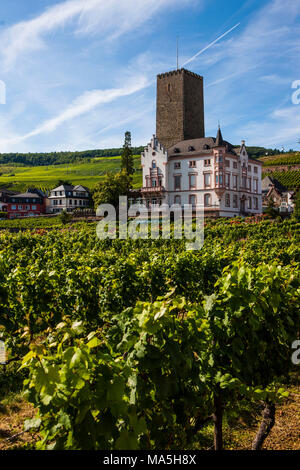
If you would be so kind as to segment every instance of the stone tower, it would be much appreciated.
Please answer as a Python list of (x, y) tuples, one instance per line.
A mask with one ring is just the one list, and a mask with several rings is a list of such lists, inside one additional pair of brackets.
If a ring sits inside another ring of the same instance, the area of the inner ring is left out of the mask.
[(161, 74), (157, 76), (157, 98), (156, 121), (156, 136), (161, 143), (167, 148), (183, 140), (201, 138), (205, 137), (204, 124), (204, 108), (203, 85), (203, 77), (187, 70), (182, 68), (182, 69)]

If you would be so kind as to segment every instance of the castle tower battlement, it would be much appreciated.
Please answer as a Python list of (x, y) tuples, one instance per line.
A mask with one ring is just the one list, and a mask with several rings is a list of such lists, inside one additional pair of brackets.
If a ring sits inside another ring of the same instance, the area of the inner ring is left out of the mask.
[(180, 141), (205, 137), (204, 124), (204, 106), (203, 77), (187, 70), (184, 68), (160, 74), (157, 77), (157, 98), (156, 121), (156, 136), (161, 143), (168, 148)]

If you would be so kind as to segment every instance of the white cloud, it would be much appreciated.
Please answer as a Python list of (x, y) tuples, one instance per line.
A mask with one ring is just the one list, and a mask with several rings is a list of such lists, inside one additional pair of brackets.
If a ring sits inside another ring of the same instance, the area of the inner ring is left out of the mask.
[(192, 0), (68, 0), (57, 4), (47, 9), (41, 14), (32, 19), (20, 22), (4, 30), (0, 36), (0, 55), (2, 59), (4, 70), (8, 70), (15, 65), (17, 59), (25, 53), (36, 51), (45, 47), (44, 37), (49, 33), (76, 21), (75, 34), (85, 34), (98, 33), (104, 41), (117, 38), (126, 33), (135, 30), (148, 21), (160, 10), (173, 7), (182, 7)]
[(53, 118), (47, 120), (28, 133), (22, 136), (15, 137), (12, 139), (2, 139), (0, 143), (5, 145), (10, 142), (13, 144), (20, 142), (41, 134), (50, 133), (56, 130), (60, 126), (91, 111), (102, 104), (109, 103), (119, 98), (131, 95), (143, 89), (149, 85), (149, 83), (146, 77), (141, 75), (140, 77), (136, 77), (135, 80), (131, 80), (121, 88), (117, 88), (104, 90), (96, 90), (88, 91), (75, 99), (68, 107)]
[(260, 80), (269, 84), (277, 86), (280, 85), (290, 85), (291, 83), (291, 78), (287, 77), (282, 77), (277, 74), (269, 74), (271, 75), (266, 75), (262, 76), (259, 78)]
[(265, 117), (267, 118), (259, 123), (255, 122), (250, 123), (242, 130), (252, 144), (278, 148), (283, 145), (287, 145), (292, 148), (295, 148), (296, 142), (298, 142), (300, 138), (300, 105), (294, 106), (277, 109)]

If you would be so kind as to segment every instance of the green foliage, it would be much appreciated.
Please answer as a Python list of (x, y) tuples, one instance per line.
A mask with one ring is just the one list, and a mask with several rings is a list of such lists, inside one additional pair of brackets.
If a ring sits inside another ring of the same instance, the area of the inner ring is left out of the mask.
[(290, 165), (295, 165), (300, 164), (300, 154), (298, 153), (292, 153), (294, 154), (279, 155), (275, 158), (274, 159), (270, 159), (262, 160), (263, 162), (263, 167), (271, 166)]
[(72, 214), (69, 213), (65, 210), (64, 210), (60, 213), (59, 217), (62, 224), (64, 225), (68, 224), (71, 220), (72, 218)]
[(5, 366), (0, 365), (0, 401), (6, 399), (9, 395), (22, 392), (23, 387), (23, 382), (27, 376), (27, 370), (19, 371), (20, 365), (20, 361), (16, 362), (13, 362)]
[(276, 218), (274, 217), (278, 216), (278, 209), (275, 208), (275, 204), (273, 199), (271, 196), (268, 200), (268, 204), (264, 212), (266, 214), (271, 218)]
[(19, 372), (28, 374), (24, 386), (28, 398), (38, 410), (38, 415), (25, 426), (38, 430), (42, 440), (36, 444), (39, 449), (191, 449), (200, 426), (213, 412), (215, 395), (221, 396), (226, 413), (237, 412), (241, 398), (246, 402), (274, 401), (286, 395), (280, 384), (294, 367), (291, 361), (291, 345), (300, 331), (299, 307), (300, 281), (300, 225), (296, 220), (274, 221), (251, 218), (207, 222), (205, 228), (205, 245), (200, 251), (186, 252), (184, 240), (97, 240), (94, 226), (75, 227), (14, 234), (0, 233), (1, 250), (0, 255), (0, 336), (6, 340), (10, 355), (23, 356), (23, 367)]
[[(98, 182), (103, 181), (107, 172), (119, 172), (121, 168), (121, 156), (111, 156), (113, 157), (98, 157), (94, 158), (89, 162), (85, 160), (77, 163), (41, 166), (15, 166), (13, 169), (14, 176), (12, 176), (12, 170), (11, 166), (1, 166), (0, 186), (4, 188), (24, 192), (30, 187), (36, 187), (45, 191), (52, 189), (58, 185), (58, 180), (71, 182), (73, 185), (80, 184), (92, 189)], [(133, 177), (133, 183), (134, 187), (141, 187), (141, 178), (140, 155), (133, 155), (135, 171)], [(122, 149), (119, 154), (121, 155)]]
[[(290, 170), (286, 171), (277, 171), (267, 174), (269, 175), (277, 180), (284, 186), (288, 189), (295, 189), (300, 188), (300, 170)], [(267, 176), (266, 174), (263, 176)]]
[(93, 194), (93, 198), (95, 209), (102, 204), (112, 204), (116, 209), (119, 205), (119, 196), (125, 196), (129, 194), (129, 190), (132, 186), (132, 179), (130, 175), (124, 170), (120, 172), (115, 174), (110, 172), (106, 174), (105, 180), (97, 184), (94, 189)]
[[(279, 149), (273, 149), (261, 147), (253, 146), (247, 146), (246, 149), (248, 154), (250, 158), (265, 157), (267, 153), (269, 156), (274, 155), (274, 156), (279, 154), (282, 153)], [(292, 150), (288, 151), (291, 152)]]
[(61, 179), (59, 180), (57, 181), (59, 182), (57, 182), (55, 187), (58, 187), (62, 185), (72, 185), (72, 184), (69, 180)]
[(30, 367), (30, 377), (25, 382), (28, 388), (27, 398), (38, 405), (39, 412), (36, 418), (27, 422), (27, 429), (35, 429), (41, 427), (40, 432), (42, 439), (37, 445), (37, 449), (135, 449), (139, 447), (139, 440), (145, 429), (144, 420), (136, 415), (136, 411), (128, 398), (128, 387), (127, 383), (130, 375), (130, 369), (126, 367), (122, 359), (111, 353), (111, 349), (105, 340), (100, 340), (93, 332), (85, 338), (81, 337), (83, 328), (81, 322), (65, 322), (58, 325), (55, 332), (51, 332), (47, 351), (44, 345), (32, 345), (30, 352), (24, 358), (22, 367)]
[[(32, 153), (4, 153), (0, 154), (0, 164), (22, 164), (28, 166), (33, 166), (54, 165), (86, 161), (94, 158), (111, 157), (120, 155), (122, 151), (122, 148), (115, 148), (113, 149), (91, 150), (76, 152), (67, 151), (65, 152)], [(133, 147), (134, 154), (139, 154), (143, 151), (144, 147)]]
[(43, 229), (60, 226), (61, 222), (59, 216), (43, 216), (39, 217), (34, 217), (18, 219), (19, 218), (13, 219), (0, 220), (0, 229), (13, 229), (26, 230)]
[(134, 163), (131, 144), (131, 133), (127, 131), (125, 134), (125, 140), (122, 153), (121, 167), (123, 171), (125, 171), (127, 175), (132, 175), (134, 171)]
[(295, 203), (294, 210), (294, 214), (293, 214), (295, 218), (299, 221), (300, 219), (300, 191), (299, 189), (295, 196)]

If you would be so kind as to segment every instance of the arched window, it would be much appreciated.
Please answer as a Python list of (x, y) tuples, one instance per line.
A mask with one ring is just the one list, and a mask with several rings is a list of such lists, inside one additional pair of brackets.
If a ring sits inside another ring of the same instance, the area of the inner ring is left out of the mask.
[(156, 167), (156, 162), (154, 159), (152, 162), (152, 168), (155, 169)]
[(179, 204), (180, 206), (181, 202), (181, 196), (177, 195), (174, 197), (174, 202), (175, 204)]
[(206, 206), (210, 206), (211, 204), (211, 195), (208, 193), (204, 195), (204, 205)]

